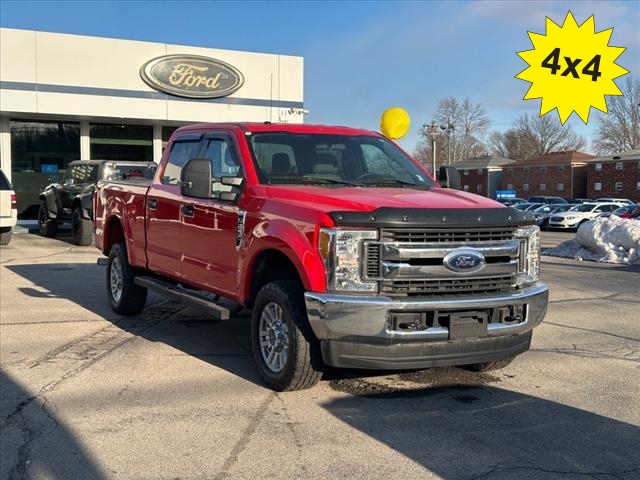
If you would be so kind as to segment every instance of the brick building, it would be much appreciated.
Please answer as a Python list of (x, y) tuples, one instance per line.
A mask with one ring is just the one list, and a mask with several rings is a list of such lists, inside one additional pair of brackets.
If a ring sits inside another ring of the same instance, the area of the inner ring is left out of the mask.
[(640, 149), (622, 153), (614, 156), (594, 158), (588, 165), (587, 176), (587, 181), (588, 185), (587, 194), (589, 198), (610, 197), (623, 198), (627, 198), (640, 204)]
[(455, 166), (460, 174), (462, 186), (463, 190), (486, 196), (490, 198), (495, 198), (496, 190), (500, 190), (504, 166), (512, 164), (514, 160), (488, 155), (482, 157), (474, 158), (456, 162)]
[(537, 157), (512, 163), (503, 169), (501, 184), (501, 188), (505, 190), (515, 190), (518, 197), (527, 198), (531, 196), (558, 196), (566, 198), (585, 198), (588, 194), (588, 165), (594, 156), (586, 153), (574, 151), (566, 151), (562, 152), (553, 152)]

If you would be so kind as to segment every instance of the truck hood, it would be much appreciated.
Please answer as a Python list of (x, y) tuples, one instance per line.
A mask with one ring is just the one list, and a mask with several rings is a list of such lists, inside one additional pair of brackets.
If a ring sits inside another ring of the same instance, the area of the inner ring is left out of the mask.
[(269, 197), (323, 212), (340, 211), (369, 212), (381, 208), (416, 209), (422, 208), (437, 209), (472, 209), (505, 208), (502, 204), (491, 199), (466, 192), (455, 190), (434, 187), (428, 190), (420, 190), (408, 188), (352, 187), (297, 186), (269, 186)]

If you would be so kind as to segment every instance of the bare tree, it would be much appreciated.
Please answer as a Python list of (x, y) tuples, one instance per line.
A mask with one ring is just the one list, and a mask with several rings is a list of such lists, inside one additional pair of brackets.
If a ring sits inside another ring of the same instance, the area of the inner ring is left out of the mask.
[(621, 88), (623, 96), (607, 96), (607, 104), (608, 114), (601, 113), (597, 118), (598, 123), (594, 143), (594, 147), (597, 153), (604, 154), (613, 154), (640, 148), (640, 78), (628, 77)]
[(586, 144), (584, 137), (578, 135), (567, 125), (562, 125), (557, 117), (550, 115), (540, 117), (536, 115), (523, 114), (513, 122), (512, 127), (504, 133), (494, 132), (489, 136), (489, 145), (492, 152), (503, 157), (518, 160), (540, 156), (555, 151), (562, 151), (581, 150)]
[(429, 125), (420, 132), (429, 149), (431, 149), (432, 135), (436, 134), (437, 142), (438, 157), (442, 157), (444, 162), (451, 164), (457, 161), (477, 156), (486, 152), (483, 139), (490, 125), (486, 112), (483, 106), (468, 99), (460, 100), (454, 97), (446, 97), (439, 100), (437, 105), (434, 125), (438, 126), (435, 130)]

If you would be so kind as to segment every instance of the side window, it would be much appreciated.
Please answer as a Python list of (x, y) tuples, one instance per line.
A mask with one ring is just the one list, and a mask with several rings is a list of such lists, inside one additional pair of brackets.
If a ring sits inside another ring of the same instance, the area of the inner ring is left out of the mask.
[(178, 185), (180, 180), (180, 175), (182, 167), (189, 159), (197, 157), (199, 151), (200, 141), (198, 140), (191, 140), (189, 141), (177, 141), (172, 144), (171, 151), (166, 165), (163, 174), (161, 181), (165, 184)]
[[(240, 162), (235, 147), (229, 141), (222, 139), (209, 139), (204, 156), (210, 159), (212, 164), (212, 176), (218, 180), (222, 176), (242, 176)], [(226, 185), (222, 185), (219, 181), (212, 183), (212, 192), (230, 191), (232, 187)]]
[(70, 185), (80, 184), (85, 183), (89, 183), (97, 180), (97, 165), (76, 165), (68, 170), (67, 175), (65, 180), (65, 184)]

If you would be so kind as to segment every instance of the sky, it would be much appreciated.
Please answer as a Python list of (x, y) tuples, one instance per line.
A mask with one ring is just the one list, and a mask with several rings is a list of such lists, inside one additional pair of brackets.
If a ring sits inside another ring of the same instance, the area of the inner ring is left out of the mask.
[[(6, 27), (236, 50), (304, 56), (304, 106), (309, 112), (304, 122), (360, 127), (379, 131), (380, 115), (389, 107), (400, 106), (410, 114), (411, 130), (399, 143), (408, 153), (416, 150), (421, 125), (433, 121), (438, 99), (451, 96), (483, 104), (491, 121), (491, 131), (506, 131), (522, 113), (539, 114), (541, 100), (522, 100), (531, 84), (513, 77), (528, 66), (515, 52), (533, 49), (527, 31), (545, 35), (545, 16), (561, 26), (570, 9), (579, 26), (593, 14), (596, 32), (613, 28), (609, 45), (628, 48), (615, 62), (637, 77), (640, 73), (640, 1), (447, 1), (168, 1), (27, 1), (1, 0), (0, 5), (0, 26)], [(595, 131), (597, 110), (592, 109), (586, 126), (574, 112), (566, 123), (590, 143)]]

